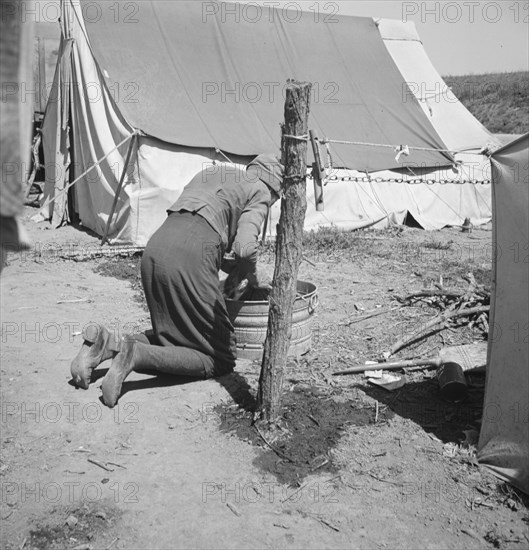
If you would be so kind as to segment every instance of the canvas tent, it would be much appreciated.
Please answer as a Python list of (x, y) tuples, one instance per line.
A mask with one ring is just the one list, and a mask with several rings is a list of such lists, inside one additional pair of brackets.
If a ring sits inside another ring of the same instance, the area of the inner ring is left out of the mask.
[[(332, 224), (345, 229), (400, 222), (409, 214), (427, 230), (461, 223), (468, 216), (475, 225), (491, 220), (490, 162), (478, 152), (483, 145), (498, 145), (484, 127), (453, 97), (429, 61), (412, 24), (356, 17), (335, 16), (329, 21), (310, 12), (239, 6), (239, 16), (225, 13), (225, 3), (145, 1), (128, 5), (134, 11), (115, 13), (115, 3), (63, 0), (61, 23), (62, 38), (53, 91), (46, 112), (43, 136), (46, 169), (45, 216), (58, 226), (74, 214), (87, 227), (103, 235), (120, 182), (116, 211), (109, 224), (109, 240), (143, 245), (165, 218), (167, 208), (176, 200), (186, 183), (202, 168), (229, 170), (233, 163), (245, 163), (261, 152), (279, 152), (285, 83), (289, 77), (314, 83), (309, 125), (321, 137), (350, 143), (330, 143), (324, 213), (308, 208), (306, 229)], [(394, 148), (409, 148), (410, 155), (398, 154)], [(75, 184), (67, 194), (64, 190), (74, 180)], [(313, 200), (310, 184), (307, 198)]]
[(28, 90), (34, 98), (34, 120), (40, 120), (44, 114), (49, 93), (53, 86), (53, 82), (59, 47), (60, 37), (58, 23), (48, 22), (37, 22), (34, 26), (34, 46), (33, 73), (34, 81), (32, 90)]
[(529, 268), (528, 255), (529, 233), (529, 133), (495, 152), (492, 157), (493, 207), (493, 227), (495, 256), (494, 269), (494, 279), (495, 285), (491, 310), (486, 389), (482, 426), (479, 440), (478, 459), (496, 474), (529, 494)]

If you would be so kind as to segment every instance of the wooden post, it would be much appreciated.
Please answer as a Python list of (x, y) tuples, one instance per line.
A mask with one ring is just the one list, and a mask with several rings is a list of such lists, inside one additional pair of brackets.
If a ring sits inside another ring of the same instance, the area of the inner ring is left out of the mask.
[(295, 300), (299, 266), (302, 258), (302, 242), (306, 203), (306, 167), (307, 141), (292, 138), (287, 136), (303, 136), (307, 135), (311, 84), (289, 81), (286, 91), (285, 113), (285, 122), (282, 129), (282, 158), (285, 168), (283, 187), (284, 195), (281, 205), (280, 221), (277, 227), (275, 268), (270, 300), (270, 310), (259, 383), (257, 408), (255, 420), (267, 430), (276, 425), (281, 413), (284, 370), (291, 338), (291, 325), (293, 306)]

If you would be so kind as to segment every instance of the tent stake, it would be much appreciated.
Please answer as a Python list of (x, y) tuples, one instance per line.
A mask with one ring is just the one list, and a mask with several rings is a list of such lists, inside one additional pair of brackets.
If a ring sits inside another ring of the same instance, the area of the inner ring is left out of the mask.
[(101, 242), (101, 247), (107, 242), (107, 238), (111, 223), (113, 217), (117, 206), (117, 204), (123, 185), (127, 169), (129, 164), (137, 134), (132, 134), (123, 169), (118, 186), (116, 190), (112, 206)]

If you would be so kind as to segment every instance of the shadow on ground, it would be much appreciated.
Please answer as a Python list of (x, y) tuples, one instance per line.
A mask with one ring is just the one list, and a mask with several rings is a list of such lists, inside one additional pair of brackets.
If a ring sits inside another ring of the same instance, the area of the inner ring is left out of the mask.
[(253, 413), (255, 409), (256, 400), (247, 382), (241, 375), (235, 373), (218, 380), (235, 400), (235, 405), (221, 404), (216, 407), (215, 413), (221, 419), (220, 428), (223, 432), (234, 434), (241, 439), (263, 448), (263, 452), (255, 459), (254, 464), (263, 471), (273, 474), (281, 484), (298, 485), (309, 474), (323, 471), (335, 472), (339, 469), (334, 463), (331, 451), (338, 443), (347, 428), (353, 426), (362, 426), (373, 422), (373, 408), (363, 406), (357, 402), (343, 397), (339, 391), (297, 385), (292, 391), (285, 393), (279, 436), (272, 441), (253, 425)]
[[(319, 471), (337, 472), (331, 451), (337, 444), (346, 428), (364, 426), (374, 422), (374, 410), (372, 404), (364, 405), (362, 401), (348, 399), (344, 391), (304, 385), (284, 394), (284, 410), (281, 421), (283, 429), (280, 438), (265, 441), (253, 424), (253, 414), (256, 404), (254, 393), (243, 376), (234, 373), (219, 380), (231, 396), (236, 404), (219, 404), (215, 412), (221, 420), (221, 431), (236, 434), (239, 438), (265, 449), (254, 462), (260, 469), (273, 474), (280, 483), (298, 484), (309, 474)], [(410, 419), (444, 443), (460, 443), (478, 436), (483, 410), (484, 388), (485, 379), (482, 374), (468, 375), (468, 397), (458, 404), (447, 401), (441, 397), (436, 377), (426, 378), (417, 374), (396, 392), (390, 392), (366, 382), (360, 382), (352, 386), (382, 404), (377, 421), (387, 420), (396, 415)], [(469, 430), (470, 438), (464, 434)]]
[(483, 410), (485, 377), (481, 374), (467, 375), (468, 387), (468, 394), (466, 399), (459, 403), (453, 403), (441, 398), (436, 377), (407, 382), (405, 386), (394, 392), (390, 392), (367, 383), (355, 385), (357, 388), (386, 406), (395, 414), (411, 420), (421, 426), (426, 432), (434, 435), (444, 443), (452, 442), (458, 443), (465, 439), (464, 430), (475, 430), (479, 431)]

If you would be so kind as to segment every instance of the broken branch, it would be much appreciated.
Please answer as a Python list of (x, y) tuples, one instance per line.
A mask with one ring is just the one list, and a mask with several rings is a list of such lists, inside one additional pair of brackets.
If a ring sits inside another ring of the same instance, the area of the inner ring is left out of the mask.
[(477, 307), (460, 309), (455, 311), (451, 307), (424, 325), (418, 330), (409, 336), (398, 341), (389, 351), (389, 355), (393, 355), (398, 351), (415, 341), (426, 337), (431, 331), (434, 328), (444, 324), (448, 319), (452, 319), (474, 315), (474, 314), (488, 312), (490, 308), (490, 305)]

